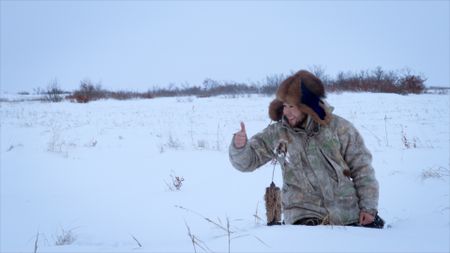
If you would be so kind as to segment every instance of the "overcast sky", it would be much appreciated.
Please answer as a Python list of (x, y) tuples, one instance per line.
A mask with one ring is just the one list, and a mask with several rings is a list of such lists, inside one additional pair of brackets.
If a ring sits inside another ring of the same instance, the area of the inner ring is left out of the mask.
[(38, 87), (45, 88), (55, 77), (63, 89), (72, 90), (78, 88), (81, 80), (88, 79), (109, 89), (146, 90), (154, 86), (165, 87), (171, 83), (178, 84), (201, 85), (204, 79), (209, 78), (221, 81), (252, 82), (261, 81), (268, 75), (288, 73), (316, 65), (322, 66), (332, 78), (340, 71), (350, 71), (371, 70), (380, 65), (384, 70), (399, 70), (406, 67), (428, 78), (427, 85), (450, 86), (450, 1), (442, 1), (7, 1), (1, 0), (1, 90), (10, 92), (31, 91)]

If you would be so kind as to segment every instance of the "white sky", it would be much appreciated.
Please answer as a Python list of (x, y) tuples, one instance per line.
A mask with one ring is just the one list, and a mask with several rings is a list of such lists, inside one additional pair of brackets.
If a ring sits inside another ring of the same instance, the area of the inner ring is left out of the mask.
[(178, 84), (201, 85), (205, 77), (221, 81), (252, 82), (261, 81), (268, 75), (285, 73), (320, 64), (332, 78), (340, 71), (373, 70), (377, 65), (386, 70), (397, 70), (407, 67), (428, 78), (427, 85), (450, 86), (450, 1), (444, 1), (103, 1), (7, 1), (1, 0), (1, 91), (30, 91), (38, 87), (45, 88), (51, 80), (56, 78), (63, 89), (72, 90), (78, 88), (80, 81), (87, 78), (109, 89), (146, 90), (154, 86), (165, 87), (171, 83)]

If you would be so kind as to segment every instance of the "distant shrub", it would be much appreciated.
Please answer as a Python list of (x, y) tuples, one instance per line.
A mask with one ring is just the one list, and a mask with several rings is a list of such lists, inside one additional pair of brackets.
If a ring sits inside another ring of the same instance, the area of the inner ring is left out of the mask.
[(273, 75), (270, 75), (266, 77), (265, 82), (261, 87), (260, 89), (260, 93), (268, 95), (276, 94), (275, 93), (278, 87), (281, 83), (286, 77), (285, 75), (281, 74), (277, 74)]
[[(110, 91), (102, 89), (101, 85), (95, 85), (88, 79), (81, 81), (80, 87), (69, 96), (67, 98), (79, 103), (85, 103), (100, 99), (106, 99), (110, 98), (119, 100), (138, 99), (148, 99), (160, 97), (195, 96), (201, 98), (221, 95), (225, 95), (233, 97), (237, 96), (253, 94), (260, 94), (272, 96), (287, 76), (283, 74), (268, 75), (263, 81), (249, 84), (230, 81), (218, 81), (207, 77), (203, 82), (201, 86), (196, 85), (190, 86), (186, 83), (179, 87), (172, 83), (166, 88), (153, 87), (146, 92), (118, 91)], [(345, 91), (360, 92), (375, 92), (405, 94), (419, 94), (426, 91), (425, 83), (426, 78), (421, 75), (414, 74), (408, 69), (400, 71), (385, 71), (380, 66), (371, 71), (367, 70), (356, 72), (339, 72), (334, 79), (330, 77), (325, 73), (325, 67), (314, 65), (309, 67), (309, 71), (321, 79), (325, 87), (327, 92), (341, 92)], [(52, 90), (56, 93), (62, 92), (59, 88)]]
[(228, 83), (219, 84), (215, 86), (208, 89), (205, 88), (198, 96), (201, 97), (207, 97), (221, 95), (245, 94), (254, 93), (259, 93), (259, 88), (253, 85), (249, 85), (238, 83), (234, 83), (230, 82)]
[(401, 78), (400, 77), (399, 84), (400, 90), (405, 93), (408, 93), (419, 94), (424, 92), (426, 88), (424, 84), (425, 80), (422, 76), (412, 75), (407, 75)]
[(425, 92), (425, 84), (426, 78), (420, 75), (413, 75), (410, 70), (398, 71), (384, 71), (381, 67), (377, 67), (374, 71), (361, 71), (358, 73), (346, 72), (348, 73), (339, 72), (334, 80), (329, 80), (326, 84), (326, 89), (331, 92), (340, 91), (367, 92), (397, 93), (398, 94), (411, 94), (409, 93), (419, 94)]
[(60, 234), (56, 236), (55, 243), (56, 246), (70, 245), (74, 243), (75, 242), (77, 238), (73, 231), (71, 230), (65, 231), (67, 230), (62, 229)]
[(63, 91), (59, 86), (58, 81), (55, 79), (49, 83), (49, 84), (43, 94), (44, 94), (44, 100), (48, 102), (61, 102), (63, 99)]
[(120, 91), (116, 92), (110, 92), (108, 97), (119, 100), (125, 100), (132, 99), (138, 97), (138, 94), (134, 92), (124, 91)]
[(86, 79), (86, 80), (81, 81), (79, 89), (73, 92), (71, 96), (67, 98), (72, 99), (79, 103), (84, 103), (108, 97), (106, 95), (107, 91), (102, 89), (100, 84), (97, 84), (95, 87), (90, 80)]
[(45, 93), (44, 89), (43, 91), (41, 87), (36, 87), (38, 88), (33, 88), (33, 94), (42, 95), (40, 94), (45, 94)]
[(433, 94), (446, 95), (450, 93), (450, 87), (440, 87), (432, 86), (427, 88), (426, 88), (424, 92), (426, 93)]
[(328, 75), (326, 75), (326, 71), (325, 67), (324, 67), (320, 65), (311, 65), (313, 66), (308, 66), (308, 70), (312, 73), (322, 81), (324, 85), (328, 84), (330, 80)]

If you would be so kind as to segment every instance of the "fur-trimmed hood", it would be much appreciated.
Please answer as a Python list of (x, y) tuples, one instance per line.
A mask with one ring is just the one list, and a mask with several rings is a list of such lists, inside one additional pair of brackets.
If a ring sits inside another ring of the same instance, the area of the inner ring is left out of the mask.
[(315, 76), (311, 73), (305, 70), (301, 70), (283, 81), (278, 88), (276, 94), (276, 98), (269, 104), (269, 117), (275, 121), (280, 121), (283, 116), (283, 103), (287, 103), (298, 106), (299, 110), (311, 116), (314, 121), (321, 125), (327, 125), (331, 120), (332, 115), (330, 110), (323, 100), (325, 97), (325, 92), (324, 87), (320, 79)]

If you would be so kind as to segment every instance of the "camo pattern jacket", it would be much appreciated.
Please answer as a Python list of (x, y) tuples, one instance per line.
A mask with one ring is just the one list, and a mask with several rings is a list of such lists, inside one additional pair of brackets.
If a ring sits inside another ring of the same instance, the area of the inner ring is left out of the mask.
[(283, 120), (270, 125), (265, 129), (251, 138), (243, 148), (237, 149), (233, 140), (229, 148), (229, 155), (232, 165), (240, 171), (247, 172), (253, 171), (275, 158), (281, 166), (283, 178), (282, 201), (284, 220), (287, 224), (292, 224), (296, 221), (303, 218), (318, 218), (324, 220), (325, 224), (345, 225), (359, 222), (360, 210), (376, 215), (379, 195), (379, 186), (371, 163), (372, 157), (365, 145), (361, 136), (351, 123), (334, 114), (331, 123), (325, 126), (319, 126), (308, 116), (303, 128), (292, 128)]

